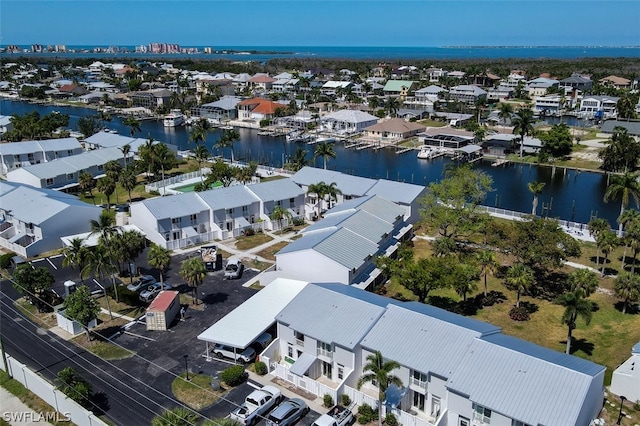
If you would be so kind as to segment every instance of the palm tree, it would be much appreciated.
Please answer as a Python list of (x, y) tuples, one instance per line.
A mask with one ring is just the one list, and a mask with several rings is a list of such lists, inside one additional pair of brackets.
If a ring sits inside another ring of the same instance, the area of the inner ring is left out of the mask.
[(307, 155), (308, 151), (302, 148), (297, 148), (295, 153), (289, 160), (289, 169), (292, 171), (298, 171), (304, 167), (309, 165), (309, 160), (307, 159)]
[(185, 407), (177, 407), (173, 409), (164, 411), (159, 415), (153, 418), (151, 425), (154, 426), (192, 426), (198, 423), (199, 417), (197, 413)]
[(498, 264), (496, 260), (496, 256), (494, 251), (490, 250), (482, 250), (476, 254), (477, 259), (481, 274), (484, 276), (484, 296), (486, 297), (488, 292), (487, 279), (487, 274), (494, 274), (498, 269)]
[(219, 140), (214, 146), (219, 149), (230, 148), (231, 152), (231, 163), (235, 162), (234, 161), (234, 145), (236, 141), (240, 140), (240, 136), (237, 130), (233, 129), (225, 130), (222, 136)]
[(319, 142), (316, 146), (314, 153), (314, 160), (319, 157), (323, 157), (323, 167), (326, 171), (327, 166), (327, 162), (329, 158), (335, 159), (337, 155), (332, 144), (327, 142)]
[(614, 282), (614, 290), (617, 296), (618, 296), (624, 300), (622, 314), (626, 313), (626, 309), (630, 302), (637, 302), (640, 298), (640, 277), (636, 274), (623, 271), (616, 278)]
[(620, 216), (619, 220), (623, 225), (625, 229), (625, 235), (624, 240), (626, 245), (624, 254), (623, 255), (623, 263), (626, 262), (626, 247), (627, 247), (631, 247), (633, 255), (633, 261), (631, 271), (633, 274), (635, 271), (635, 267), (637, 254), (640, 249), (640, 211), (633, 209), (628, 209)]
[(135, 173), (134, 169), (131, 164), (125, 168), (122, 173), (120, 177), (120, 183), (123, 188), (127, 191), (128, 195), (129, 205), (131, 202), (131, 191), (136, 187), (137, 183), (137, 177)]
[(317, 215), (319, 216), (321, 214), (322, 204), (327, 193), (327, 186), (325, 182), (322, 181), (320, 182), (308, 185), (307, 194), (316, 194), (316, 199)]
[(130, 144), (126, 144), (119, 148), (123, 155), (124, 165), (126, 168), (127, 164), (127, 158), (129, 154), (131, 151), (131, 146)]
[(91, 235), (97, 234), (99, 238), (104, 244), (108, 244), (108, 241), (119, 231), (119, 227), (115, 226), (115, 217), (114, 213), (107, 210), (103, 210), (97, 220), (90, 220)]
[(160, 281), (161, 285), (161, 289), (164, 289), (163, 281), (163, 277), (164, 271), (170, 263), (171, 259), (171, 250), (154, 243), (152, 243), (148, 253), (148, 264), (152, 267), (159, 270)]
[(131, 116), (127, 117), (123, 120), (123, 124), (130, 129), (130, 134), (132, 138), (136, 132), (140, 132), (141, 131), (141, 127), (140, 123), (135, 117)]
[(78, 184), (80, 191), (84, 192), (89, 191), (92, 199), (95, 205), (95, 199), (92, 192), (95, 185), (95, 181), (93, 177), (90, 173), (84, 171), (79, 174), (78, 179)]
[(146, 164), (147, 174), (148, 179), (154, 166), (154, 147), (155, 143), (154, 139), (150, 137), (150, 138), (146, 140), (144, 144), (140, 146), (139, 153), (140, 159)]
[(605, 259), (602, 265), (601, 272), (603, 277), (605, 274), (605, 267), (608, 260), (608, 255), (619, 245), (620, 241), (616, 234), (610, 230), (605, 230), (599, 234), (596, 243), (600, 248), (600, 250), (605, 254)]
[(160, 166), (161, 171), (161, 175), (163, 182), (165, 179), (165, 170), (174, 167), (176, 163), (176, 158), (174, 153), (170, 150), (166, 144), (162, 143), (157, 143), (159, 144), (154, 145), (153, 152), (153, 156), (155, 164)]
[(569, 292), (562, 295), (556, 299), (556, 303), (565, 307), (565, 308), (562, 318), (562, 323), (568, 326), (568, 330), (566, 348), (566, 354), (570, 354), (570, 350), (572, 341), (572, 332), (576, 327), (576, 322), (579, 316), (585, 321), (586, 325), (589, 325), (592, 316), (593, 306), (592, 302), (583, 297), (582, 292), (579, 291), (575, 292)]
[(401, 104), (399, 99), (397, 97), (393, 97), (389, 96), (390, 97), (387, 97), (384, 103), (384, 108), (386, 112), (388, 112), (389, 116), (395, 116), (395, 115), (400, 107)]
[(598, 287), (598, 282), (596, 274), (588, 268), (580, 268), (572, 271), (568, 277), (568, 282), (570, 286), (570, 291), (574, 292), (581, 291), (583, 297), (589, 297)]
[[(604, 195), (604, 201), (607, 202), (612, 199), (619, 198), (621, 199), (621, 204), (620, 217), (629, 204), (630, 198), (633, 198), (637, 206), (639, 204), (640, 194), (640, 185), (638, 182), (638, 174), (626, 172), (622, 175), (616, 175), (611, 177), (611, 182), (607, 188)], [(618, 236), (622, 238), (623, 230), (623, 225), (621, 222), (619, 226)]]
[(192, 289), (193, 303), (196, 304), (196, 290), (198, 286), (202, 283), (206, 275), (206, 271), (205, 266), (201, 259), (197, 257), (192, 257), (182, 262), (181, 268), (179, 273), (185, 280)]
[(520, 135), (520, 157), (523, 158), (524, 137), (533, 135), (534, 131), (533, 125), (535, 121), (532, 110), (528, 108), (521, 108), (512, 119), (513, 129), (513, 133)]
[(499, 105), (499, 109), (498, 116), (502, 121), (503, 124), (506, 124), (506, 120), (511, 118), (513, 113), (513, 108), (511, 104), (505, 102), (501, 102)]
[[(118, 294), (114, 278), (115, 269), (107, 247), (103, 244), (99, 244), (88, 252), (85, 265), (81, 271), (81, 278), (84, 279), (92, 275), (96, 276), (102, 282), (105, 275), (111, 276), (116, 299), (118, 302)], [(111, 320), (113, 317), (108, 298), (105, 291), (105, 297)], [(105, 289), (107, 287), (100, 285)]]
[(116, 188), (116, 184), (114, 180), (108, 176), (98, 179), (98, 184), (96, 185), (96, 189), (104, 194), (107, 198), (107, 210), (111, 209), (111, 196)]
[(599, 240), (598, 236), (602, 233), (610, 229), (609, 223), (605, 219), (601, 218), (594, 218), (588, 223), (588, 227), (590, 235), (595, 239), (596, 245), (596, 268), (599, 269), (599, 258), (600, 248), (598, 244)]
[(366, 357), (367, 362), (363, 367), (363, 375), (358, 379), (357, 388), (360, 389), (366, 383), (370, 383), (375, 384), (378, 388), (379, 393), (378, 400), (378, 425), (382, 426), (382, 404), (386, 399), (386, 392), (391, 384), (400, 388), (403, 387), (402, 380), (397, 376), (390, 373), (393, 371), (400, 368), (400, 364), (394, 361), (385, 361), (380, 351), (375, 351)]
[(85, 266), (87, 261), (88, 254), (88, 250), (83, 244), (83, 240), (79, 238), (74, 238), (70, 241), (70, 245), (65, 248), (63, 252), (64, 257), (62, 261), (62, 266), (74, 269), (78, 268), (79, 278), (82, 282), (82, 270)]
[(337, 187), (337, 183), (333, 182), (325, 186), (325, 193), (328, 197), (328, 209), (331, 209), (332, 205), (331, 204), (332, 200), (337, 202), (337, 196), (342, 194), (341, 190)]
[(105, 165), (106, 176), (110, 178), (114, 183), (114, 187), (116, 198), (115, 204), (118, 204), (119, 200), (117, 188), (117, 183), (120, 179), (120, 175), (122, 171), (122, 167), (116, 160), (110, 160)]
[(282, 229), (282, 220), (286, 218), (290, 222), (292, 218), (292, 215), (290, 211), (280, 206), (275, 206), (270, 215), (270, 219), (272, 220), (276, 220), (278, 223), (280, 229)]
[(521, 293), (527, 290), (535, 281), (534, 274), (530, 267), (521, 263), (516, 263), (510, 267), (507, 273), (506, 281), (505, 285), (510, 289), (516, 291), (517, 296), (516, 303), (516, 307), (519, 307)]
[(541, 194), (544, 187), (546, 183), (542, 182), (533, 181), (528, 183), (528, 187), (529, 191), (533, 194), (532, 209), (532, 215), (536, 216), (537, 212), (538, 198), (539, 194)]
[(206, 146), (202, 145), (197, 145), (193, 152), (194, 157), (198, 163), (200, 171), (201, 180), (203, 181), (203, 175), (202, 168), (204, 163), (210, 158), (210, 154)]
[(195, 143), (199, 146), (200, 142), (205, 142), (207, 138), (207, 131), (202, 128), (201, 126), (197, 125), (193, 126), (189, 134), (189, 141)]

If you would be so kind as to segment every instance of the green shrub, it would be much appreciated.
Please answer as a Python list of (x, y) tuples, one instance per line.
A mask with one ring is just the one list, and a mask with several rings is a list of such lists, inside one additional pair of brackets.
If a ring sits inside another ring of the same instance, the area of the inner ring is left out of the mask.
[(235, 365), (230, 367), (229, 367), (222, 371), (220, 375), (220, 379), (228, 385), (231, 386), (236, 386), (242, 383), (245, 379), (245, 370), (244, 366), (240, 365)]
[(242, 232), (243, 235), (246, 236), (251, 236), (255, 235), (256, 232), (255, 229), (254, 229), (250, 227), (246, 227)]
[(301, 217), (298, 217), (293, 219), (293, 225), (296, 226), (304, 226), (305, 224), (305, 219)]
[(509, 315), (512, 320), (517, 321), (527, 321), (531, 318), (529, 312), (526, 307), (520, 306), (522, 307), (514, 307), (510, 310)]
[(0, 256), (0, 269), (6, 269), (10, 267), (11, 266), (11, 262), (12, 258), (16, 255), (13, 253), (5, 253)]
[(325, 407), (331, 407), (335, 404), (334, 403), (332, 396), (328, 394), (325, 394), (323, 398), (323, 403)]
[(392, 413), (390, 412), (386, 414), (385, 419), (385, 423), (389, 426), (398, 426), (398, 422), (396, 416)]
[(257, 361), (254, 365), (255, 370), (256, 374), (262, 376), (268, 373), (267, 365), (262, 361)]
[[(143, 304), (139, 298), (139, 293), (129, 290), (126, 286), (122, 285), (117, 287), (118, 297), (119, 301), (126, 304), (130, 306), (142, 306)], [(115, 294), (113, 286), (110, 286), (107, 292), (109, 296), (115, 299)]]
[(378, 418), (378, 414), (377, 410), (375, 410), (368, 404), (364, 403), (359, 407), (358, 412), (358, 422), (362, 424), (368, 423)]
[(351, 401), (349, 395), (347, 394), (342, 394), (340, 398), (341, 400), (341, 404), (346, 407), (348, 407), (351, 405)]
[(358, 423), (361, 424), (365, 424), (369, 423), (370, 420), (366, 419), (364, 416), (360, 416), (359, 418), (358, 416)]

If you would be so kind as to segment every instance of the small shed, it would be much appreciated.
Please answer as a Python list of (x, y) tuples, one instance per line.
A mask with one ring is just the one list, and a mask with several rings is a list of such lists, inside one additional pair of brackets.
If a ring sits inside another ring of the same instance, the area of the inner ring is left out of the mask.
[(179, 294), (178, 291), (165, 290), (160, 292), (147, 309), (146, 314), (146, 330), (166, 331), (173, 320), (180, 310)]

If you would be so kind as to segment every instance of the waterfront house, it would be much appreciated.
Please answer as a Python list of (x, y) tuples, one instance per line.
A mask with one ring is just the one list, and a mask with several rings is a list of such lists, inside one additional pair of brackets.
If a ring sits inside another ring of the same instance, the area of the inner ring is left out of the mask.
[(514, 88), (500, 85), (494, 88), (487, 88), (487, 100), (503, 100), (511, 98), (513, 96)]
[(580, 101), (579, 112), (589, 118), (615, 118), (617, 115), (617, 104), (620, 98), (612, 96), (585, 96)]
[(349, 135), (363, 131), (367, 127), (372, 125), (378, 122), (378, 118), (368, 113), (358, 110), (350, 110), (346, 109), (332, 112), (321, 117), (322, 127), (325, 130), (345, 135)]
[(31, 141), (4, 143), (0, 144), (0, 158), (2, 165), (1, 175), (5, 176), (8, 172), (18, 168), (46, 162), (65, 157), (81, 154), (83, 151), (82, 146), (76, 138), (61, 138), (55, 139)]
[(487, 92), (479, 87), (471, 85), (459, 85), (451, 88), (449, 92), (449, 99), (468, 104), (472, 105), (481, 99), (486, 99)]
[(574, 72), (571, 76), (566, 78), (559, 81), (559, 87), (569, 88), (578, 90), (582, 92), (591, 90), (593, 85), (593, 81), (587, 76), (582, 75)]
[(90, 221), (99, 219), (102, 209), (93, 205), (85, 203), (72, 195), (53, 190), (36, 188), (24, 184), (0, 181), (0, 246), (12, 251), (24, 257), (31, 257), (62, 247), (60, 238), (67, 235), (90, 231)]
[(549, 95), (547, 96), (541, 96), (536, 98), (534, 102), (534, 111), (541, 115), (554, 115), (559, 114), (561, 110), (564, 107), (563, 102), (563, 98), (559, 95)]
[(255, 90), (266, 92), (271, 90), (272, 86), (277, 80), (264, 74), (257, 74), (247, 81), (248, 85)]
[(431, 128), (422, 133), (418, 134), (418, 139), (421, 144), (440, 149), (445, 151), (450, 154), (463, 147), (475, 142), (475, 135), (471, 132), (449, 128)]
[(398, 97), (403, 100), (408, 96), (413, 95), (413, 94), (419, 85), (419, 83), (415, 81), (405, 80), (388, 80), (384, 86), (383, 91), (384, 95)]
[(380, 256), (392, 256), (399, 246), (399, 242), (409, 238), (413, 226), (406, 223), (403, 216), (405, 212), (403, 208), (379, 196), (369, 195), (344, 202), (327, 211), (321, 220), (301, 231), (303, 237), (290, 243), (276, 254), (277, 272), (289, 278), (309, 281), (313, 280), (321, 282), (336, 282), (365, 289), (372, 288), (383, 278), (374, 263), (374, 258)]
[(192, 115), (213, 120), (218, 122), (222, 122), (228, 120), (233, 120), (237, 118), (238, 110), (238, 103), (240, 103), (242, 99), (235, 96), (222, 96), (218, 101), (203, 104), (199, 106), (195, 106), (191, 108)]
[(172, 95), (171, 91), (165, 88), (152, 89), (131, 93), (129, 97), (133, 106), (144, 107), (153, 110), (164, 105), (168, 105)]
[(598, 80), (603, 86), (612, 87), (618, 89), (629, 89), (631, 84), (630, 80), (625, 78), (613, 75), (611, 75)]
[(403, 302), (337, 283), (311, 284), (304, 287), (276, 317), (278, 336), (259, 358), (267, 363), (270, 374), (291, 385), (320, 397), (328, 394), (335, 400), (342, 394), (347, 394), (356, 405), (366, 403), (375, 408), (378, 404), (378, 389), (375, 383), (366, 383), (358, 390), (357, 383), (370, 354), (379, 350), (385, 359), (397, 362), (401, 366), (390, 373), (402, 379), (402, 387), (390, 386), (382, 405), (383, 416), (391, 411), (400, 424), (420, 426), (538, 425), (559, 426), (573, 425), (586, 426), (599, 415), (604, 395), (604, 367), (580, 358), (551, 350), (503, 334), (497, 326), (417, 302)]
[(274, 118), (276, 110), (279, 108), (285, 108), (288, 106), (262, 98), (253, 98), (241, 101), (237, 103), (238, 119), (244, 121), (252, 121), (259, 122), (262, 120)]
[(526, 89), (529, 97), (533, 99), (540, 96), (544, 96), (547, 94), (547, 90), (551, 87), (558, 87), (559, 83), (558, 80), (542, 77), (540, 77), (529, 81), (526, 86)]
[(363, 129), (364, 138), (375, 143), (384, 144), (391, 144), (398, 143), (413, 136), (425, 131), (426, 126), (415, 122), (410, 122), (400, 118), (393, 118), (388, 120), (384, 120)]
[[(71, 156), (56, 159), (43, 163), (18, 168), (8, 172), (6, 177), (8, 181), (27, 184), (39, 188), (47, 188), (61, 190), (72, 188), (78, 186), (78, 177), (80, 173), (85, 172), (89, 173), (95, 178), (102, 177), (105, 173), (105, 164), (110, 161), (115, 161), (124, 166), (124, 157), (121, 151), (116, 147), (94, 150)], [(134, 156), (130, 152), (129, 157)]]
[(13, 125), (11, 122), (11, 117), (9, 116), (4, 115), (0, 115), (0, 138), (7, 132), (12, 130), (13, 129)]

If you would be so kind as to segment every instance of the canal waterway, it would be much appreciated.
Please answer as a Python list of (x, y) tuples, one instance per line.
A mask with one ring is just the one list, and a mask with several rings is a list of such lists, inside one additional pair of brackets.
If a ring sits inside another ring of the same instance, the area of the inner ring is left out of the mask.
[[(601, 173), (559, 168), (554, 171), (549, 167), (543, 166), (515, 164), (493, 167), (489, 161), (480, 161), (474, 166), (492, 176), (494, 190), (487, 198), (485, 205), (527, 213), (531, 212), (532, 195), (526, 186), (530, 181), (546, 182), (545, 188), (539, 197), (538, 214), (577, 222), (586, 223), (595, 216), (605, 218), (615, 228), (620, 208), (619, 201), (604, 203), (603, 196), (607, 186), (607, 176)], [(452, 161), (443, 157), (433, 160), (418, 160), (414, 150), (399, 155), (389, 149), (374, 151), (370, 149), (361, 150), (345, 149), (342, 144), (336, 144), (335, 149), (337, 157), (329, 160), (327, 168), (364, 177), (389, 179), (422, 185), (441, 180), (445, 166)], [(314, 146), (286, 143), (284, 138), (258, 135), (256, 130), (238, 128), (241, 138), (234, 146), (235, 159), (247, 161), (253, 160), (272, 167), (281, 167), (286, 156), (294, 153), (297, 147), (305, 148), (311, 158)], [(0, 115), (24, 114), (35, 110), (44, 115), (57, 110), (70, 116), (70, 129), (76, 129), (79, 117), (97, 114), (94, 109), (40, 105), (2, 99), (0, 103)], [(186, 127), (165, 128), (160, 121), (141, 121), (141, 130), (135, 137), (152, 137), (157, 140), (177, 145), (181, 149), (193, 149), (193, 144), (188, 141), (189, 133)], [(222, 134), (219, 129), (209, 133), (206, 145), (216, 155), (230, 156), (230, 151), (218, 152), (213, 146)], [(106, 126), (124, 135), (129, 135), (129, 128), (123, 125), (121, 118), (115, 116)], [(317, 159), (315, 166), (322, 167), (322, 159)]]

